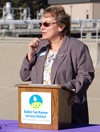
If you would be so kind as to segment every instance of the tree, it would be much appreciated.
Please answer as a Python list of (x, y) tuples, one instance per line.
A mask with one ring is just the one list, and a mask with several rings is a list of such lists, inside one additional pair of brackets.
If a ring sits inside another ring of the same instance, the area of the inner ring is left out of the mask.
[(37, 10), (38, 12), (42, 7), (44, 9), (48, 6), (47, 1), (48, 0), (33, 0), (30, 4), (29, 6), (31, 7), (31, 12), (32, 18), (35, 17), (36, 17)]
[[(42, 8), (45, 9), (48, 5), (48, 4), (47, 0), (9, 0), (10, 3), (11, 2), (12, 7), (20, 7), (18, 8), (23, 7), (29, 7), (30, 8), (31, 18), (36, 18), (37, 12), (38, 11)], [(4, 8), (3, 7), (6, 3), (7, 1), (8, 3), (8, 0), (1, 0), (0, 3), (0, 8)], [(15, 14), (17, 18), (16, 19), (20, 18), (19, 17), (18, 14), (19, 14), (17, 10), (16, 9)]]

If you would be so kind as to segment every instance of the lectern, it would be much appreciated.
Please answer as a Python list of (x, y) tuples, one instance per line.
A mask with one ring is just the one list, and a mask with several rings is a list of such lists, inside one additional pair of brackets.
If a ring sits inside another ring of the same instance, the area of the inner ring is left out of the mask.
[(40, 129), (57, 130), (67, 128), (71, 125), (71, 98), (73, 94), (73, 91), (70, 90), (66, 88), (66, 89), (58, 85), (53, 85), (31, 84), (19, 84), (14, 86), (18, 87), (18, 120), (19, 128), (23, 128)]

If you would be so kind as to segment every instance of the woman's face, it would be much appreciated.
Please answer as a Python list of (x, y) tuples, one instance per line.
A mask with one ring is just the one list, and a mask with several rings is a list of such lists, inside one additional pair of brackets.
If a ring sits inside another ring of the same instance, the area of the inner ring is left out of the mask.
[(49, 16), (51, 17), (43, 17), (42, 19), (41, 28), (42, 34), (42, 38), (50, 41), (55, 40), (58, 36), (59, 38), (59, 36), (61, 33), (61, 29), (58, 25), (56, 20), (55, 17)]

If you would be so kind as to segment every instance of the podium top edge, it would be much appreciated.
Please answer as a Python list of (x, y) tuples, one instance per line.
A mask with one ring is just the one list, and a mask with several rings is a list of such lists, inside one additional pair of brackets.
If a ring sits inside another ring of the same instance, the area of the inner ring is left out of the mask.
[(44, 88), (57, 89), (63, 89), (69, 91), (73, 93), (75, 93), (75, 90), (73, 89), (65, 88), (67, 87), (56, 84), (47, 85), (39, 84), (16, 84), (15, 87), (22, 88)]
[(34, 88), (32, 87), (36, 88), (38, 87), (41, 88), (61, 88), (61, 86), (59, 85), (54, 84), (56, 85), (49, 85), (37, 84), (16, 84), (15, 87), (22, 88), (22, 87), (25, 88)]

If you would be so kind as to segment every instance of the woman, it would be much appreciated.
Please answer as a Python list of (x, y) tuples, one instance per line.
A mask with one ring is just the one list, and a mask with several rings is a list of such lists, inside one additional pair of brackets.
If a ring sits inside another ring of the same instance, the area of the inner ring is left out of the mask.
[(40, 24), (42, 33), (42, 39), (36, 38), (32, 41), (29, 44), (29, 48), (28, 53), (24, 59), (20, 72), (21, 78), (24, 81), (32, 81), (33, 84), (57, 84), (61, 85), (66, 88), (75, 89), (75, 96), (73, 97), (72, 104), (72, 123), (88, 123), (88, 114), (87, 101), (87, 97), (86, 92), (94, 77), (94, 70), (93, 66), (87, 46), (80, 41), (70, 36), (70, 19), (69, 15), (66, 14), (64, 8), (61, 6), (50, 6), (45, 10), (43, 14), (42, 23)]

